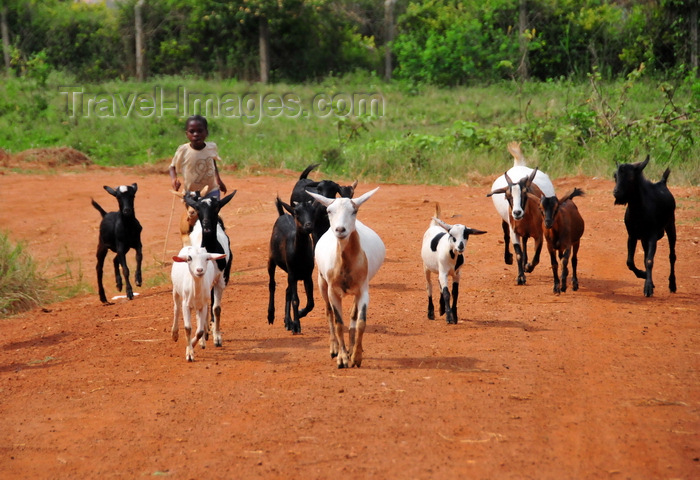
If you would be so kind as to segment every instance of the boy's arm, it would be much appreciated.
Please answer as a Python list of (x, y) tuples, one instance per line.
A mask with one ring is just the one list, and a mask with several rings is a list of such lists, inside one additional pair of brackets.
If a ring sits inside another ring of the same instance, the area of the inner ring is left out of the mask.
[[(177, 174), (175, 166), (171, 165), (169, 168), (169, 173), (171, 180), (171, 184), (174, 191), (179, 191), (181, 184), (177, 177)], [(218, 172), (217, 175), (218, 177)]]
[(217, 164), (216, 159), (213, 159), (214, 166), (215, 170), (215, 175), (216, 181), (222, 194), (224, 194), (227, 192), (227, 188), (220, 176), (219, 173)]

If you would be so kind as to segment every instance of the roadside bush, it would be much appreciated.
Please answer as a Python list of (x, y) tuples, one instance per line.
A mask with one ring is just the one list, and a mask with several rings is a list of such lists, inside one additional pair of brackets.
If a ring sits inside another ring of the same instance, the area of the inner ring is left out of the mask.
[(46, 294), (47, 282), (37, 271), (34, 261), (21, 244), (13, 245), (5, 233), (0, 232), (0, 316), (8, 316), (31, 308), (39, 304)]

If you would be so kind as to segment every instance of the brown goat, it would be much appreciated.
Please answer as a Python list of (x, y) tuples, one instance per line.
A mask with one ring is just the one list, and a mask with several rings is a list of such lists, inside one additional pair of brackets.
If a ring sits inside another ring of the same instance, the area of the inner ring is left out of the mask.
[[(505, 176), (508, 186), (493, 191), (487, 195), (504, 194), (509, 206), (510, 222), (517, 241), (513, 241), (518, 267), (517, 285), (522, 285), (526, 284), (525, 272), (531, 273), (539, 262), (543, 241), (541, 214), (538, 208), (539, 199), (543, 192), (533, 182), (538, 169), (534, 169), (530, 175), (514, 183), (506, 172)], [(535, 252), (532, 263), (528, 263), (527, 242), (528, 238), (533, 238), (535, 242)]]
[[(567, 290), (568, 263), (571, 257), (572, 275), (572, 287), (574, 291), (578, 290), (577, 265), (577, 255), (585, 226), (584, 221), (572, 199), (577, 196), (581, 196), (585, 193), (576, 187), (572, 192), (560, 199), (555, 196), (549, 197), (541, 196), (540, 203), (540, 209), (542, 213), (542, 224), (550, 257), (554, 281), (553, 292), (559, 294)], [(562, 262), (561, 281), (558, 274), (557, 251)]]

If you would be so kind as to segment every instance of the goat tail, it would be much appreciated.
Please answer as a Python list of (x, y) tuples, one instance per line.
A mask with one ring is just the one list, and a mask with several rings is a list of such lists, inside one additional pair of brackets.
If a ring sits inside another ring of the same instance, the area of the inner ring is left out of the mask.
[(584, 196), (585, 192), (577, 187), (575, 187), (574, 190), (563, 198), (560, 203), (562, 203), (568, 200), (570, 200), (578, 196)]
[(306, 179), (309, 173), (321, 164), (311, 164), (301, 173), (299, 179)]
[(507, 147), (509, 152), (514, 158), (514, 166), (526, 166), (526, 160), (520, 148), (520, 142), (513, 141), (513, 142), (508, 143)]
[(107, 212), (93, 199), (91, 199), (92, 206), (99, 211), (102, 217), (104, 218), (107, 214)]
[(275, 203), (279, 216), (283, 216), (285, 214), (283, 209), (282, 202), (279, 196), (277, 196), (275, 202)]
[(661, 182), (666, 183), (669, 177), (670, 173), (670, 167), (668, 167), (663, 174)]
[(439, 202), (436, 202), (435, 207), (435, 218), (436, 218), (440, 219), (441, 215), (441, 208)]

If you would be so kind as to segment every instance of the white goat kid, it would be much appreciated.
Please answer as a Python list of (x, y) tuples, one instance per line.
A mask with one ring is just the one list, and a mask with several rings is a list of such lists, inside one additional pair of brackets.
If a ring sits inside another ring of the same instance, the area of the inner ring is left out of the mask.
[[(173, 256), (173, 264), (171, 272), (171, 278), (173, 286), (174, 318), (171, 332), (173, 340), (177, 342), (179, 335), (178, 327), (179, 317), (183, 317), (185, 330), (187, 338), (186, 358), (189, 362), (194, 360), (194, 346), (199, 339), (203, 337), (207, 326), (212, 286), (217, 274), (216, 265), (211, 265), (214, 261), (225, 258), (226, 254), (218, 254), (208, 253), (205, 248), (188, 246), (182, 248), (177, 256)], [(192, 337), (191, 310), (194, 310), (197, 318), (197, 330), (194, 339)]]
[[(488, 232), (470, 228), (460, 224), (451, 225), (439, 219), (440, 207), (436, 205), (436, 215), (432, 219), (429, 227), (424, 234), (423, 239), (421, 253), (428, 297), (428, 311), (427, 315), (430, 320), (435, 319), (432, 297), (432, 286), (431, 273), (437, 274), (440, 290), (439, 311), (440, 315), (446, 314), (446, 321), (449, 325), (458, 323), (457, 305), (461, 267), (464, 263), (464, 252), (470, 235), (480, 235)], [(452, 305), (450, 305), (450, 291), (448, 285), (448, 277), (452, 277)]]
[[(331, 199), (308, 191), (313, 198), (326, 207), (331, 227), (319, 240), (315, 249), (315, 259), (318, 270), (318, 283), (320, 292), (326, 306), (326, 313), (330, 331), (330, 349), (331, 357), (337, 357), (338, 368), (361, 366), (363, 350), (362, 340), (366, 325), (367, 311), (369, 300), (369, 281), (376, 274), (384, 260), (386, 252), (385, 246), (380, 237), (356, 218), (359, 207), (379, 189), (375, 188), (356, 199), (342, 198)], [(342, 298), (346, 295), (354, 295), (354, 302), (349, 329), (349, 350), (344, 341), (342, 310)]]

